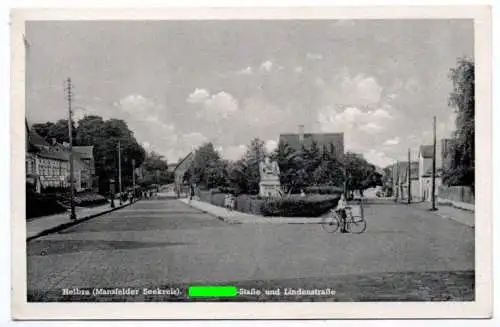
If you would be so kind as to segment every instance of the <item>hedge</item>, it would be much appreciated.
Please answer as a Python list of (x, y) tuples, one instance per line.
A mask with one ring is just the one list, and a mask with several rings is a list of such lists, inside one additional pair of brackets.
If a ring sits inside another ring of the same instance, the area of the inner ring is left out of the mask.
[[(240, 195), (235, 198), (235, 210), (245, 213), (257, 215), (270, 216), (299, 217), (318, 217), (337, 205), (339, 196), (315, 194), (302, 197), (299, 195), (294, 195), (281, 199), (272, 199), (264, 198), (254, 195)], [(199, 195), (200, 200), (217, 206), (223, 207), (225, 198), (227, 194), (218, 192), (218, 190), (212, 190), (208, 191), (200, 191)]]
[(66, 212), (66, 208), (58, 202), (57, 198), (51, 195), (47, 195), (37, 194), (28, 190), (27, 189), (26, 196), (26, 218), (32, 218), (61, 213)]
[(338, 196), (326, 196), (317, 195), (313, 196), (300, 197), (294, 196), (286, 198), (265, 200), (261, 206), (261, 211), (262, 215), (267, 216), (298, 217), (319, 217), (333, 208), (337, 205), (339, 198)]
[(335, 186), (323, 185), (325, 186), (317, 186), (305, 187), (304, 191), (309, 194), (322, 194), (339, 195), (343, 193), (343, 188)]

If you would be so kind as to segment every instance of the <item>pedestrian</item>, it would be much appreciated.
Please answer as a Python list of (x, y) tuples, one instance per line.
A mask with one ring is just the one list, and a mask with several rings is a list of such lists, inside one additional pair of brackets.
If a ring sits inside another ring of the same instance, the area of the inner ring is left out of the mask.
[(340, 232), (343, 233), (347, 233), (346, 223), (347, 215), (346, 211), (347, 203), (344, 194), (342, 194), (335, 210), (339, 217), (341, 221), (340, 222), (341, 228)]

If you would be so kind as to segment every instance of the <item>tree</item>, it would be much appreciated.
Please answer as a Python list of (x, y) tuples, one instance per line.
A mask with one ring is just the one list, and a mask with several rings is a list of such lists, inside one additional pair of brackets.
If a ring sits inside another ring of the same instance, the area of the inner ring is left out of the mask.
[[(100, 116), (86, 116), (79, 121), (76, 129), (75, 144), (84, 146), (89, 145), (94, 145), (94, 158), (96, 169), (96, 173), (99, 178), (99, 189), (101, 193), (109, 192), (109, 179), (117, 179), (118, 175), (118, 142), (120, 142), (121, 148), (122, 186), (131, 185), (133, 170), (142, 164), (146, 155), (145, 151), (135, 138), (132, 131), (130, 131), (127, 124), (123, 120), (113, 119), (105, 121)], [(135, 161), (135, 166), (132, 168), (132, 161)]]
[(212, 143), (205, 143), (196, 150), (193, 160), (189, 169), (189, 173), (190, 183), (194, 183), (206, 188), (213, 188), (227, 185), (227, 174), (224, 162), (223, 163), (219, 154), (215, 149)]
[[(68, 120), (66, 119), (59, 119), (56, 123), (50, 122), (34, 124), (32, 127), (44, 140), (50, 144), (52, 144), (53, 139), (58, 143), (62, 144), (63, 143), (69, 143), (69, 139)], [(76, 134), (76, 130), (74, 121), (72, 126), (73, 134), (74, 138)]]
[(260, 162), (262, 162), (267, 154), (265, 149), (265, 145), (263, 141), (257, 138), (253, 139), (248, 147), (248, 149), (243, 158), (242, 164), (244, 173), (244, 178), (246, 179), (247, 187), (247, 192), (251, 194), (258, 194), (259, 190), (260, 174)]
[(450, 73), (449, 77), (453, 83), (453, 90), (450, 94), (449, 99), (449, 104), (457, 114), (456, 123), (454, 154), (453, 163), (450, 171), (444, 173), (444, 178), (445, 182), (451, 185), (466, 185), (474, 188), (475, 180), (474, 174), (475, 170), (475, 146), (474, 142), (475, 134), (475, 78), (474, 63), (471, 59), (465, 58), (459, 58), (457, 61), (457, 67), (450, 69)]
[(362, 196), (364, 190), (382, 182), (378, 180), (381, 178), (381, 175), (375, 172), (375, 166), (371, 165), (361, 154), (351, 153), (353, 152), (347, 152), (344, 159), (344, 164), (346, 168), (347, 176), (347, 188), (351, 191), (358, 190)]

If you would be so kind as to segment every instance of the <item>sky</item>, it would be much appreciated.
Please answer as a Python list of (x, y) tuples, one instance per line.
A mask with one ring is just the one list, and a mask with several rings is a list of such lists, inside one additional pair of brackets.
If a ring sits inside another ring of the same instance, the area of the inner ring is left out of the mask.
[(64, 93), (64, 79), (71, 77), (74, 87), (74, 119), (92, 114), (125, 120), (139, 142), (147, 149), (162, 153), (172, 164), (206, 141), (211, 141), (225, 158), (234, 160), (243, 155), (252, 138), (259, 137), (270, 151), (274, 148), (281, 133), (297, 133), (302, 124), (306, 133), (344, 133), (346, 150), (363, 154), (368, 161), (381, 167), (407, 158), (409, 148), (416, 161), (420, 145), (432, 144), (432, 118), (437, 115), (437, 139), (449, 137), (455, 128), (453, 109), (448, 106), (448, 96), (453, 86), (448, 76), (458, 57), (474, 55), (473, 20), (340, 20), (222, 21), (53, 21), (28, 22), (26, 26), (27, 49), (27, 117), (30, 124), (67, 118), (67, 104)]

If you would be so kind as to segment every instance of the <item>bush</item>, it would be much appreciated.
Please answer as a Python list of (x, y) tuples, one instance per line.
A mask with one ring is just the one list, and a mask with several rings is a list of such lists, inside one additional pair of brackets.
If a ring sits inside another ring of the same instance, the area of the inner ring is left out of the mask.
[(31, 190), (27, 189), (26, 194), (26, 218), (32, 218), (61, 213), (66, 212), (66, 208), (58, 202), (57, 198), (52, 195), (45, 195), (36, 193)]
[(340, 196), (328, 196), (314, 195), (305, 197), (292, 196), (287, 198), (279, 199), (271, 199), (263, 201), (261, 205), (261, 211), (262, 215), (267, 216), (299, 217), (319, 217), (337, 205)]
[(305, 187), (304, 191), (309, 194), (324, 194), (335, 195), (339, 195), (343, 193), (343, 188), (335, 186), (323, 185), (325, 186), (317, 186)]

